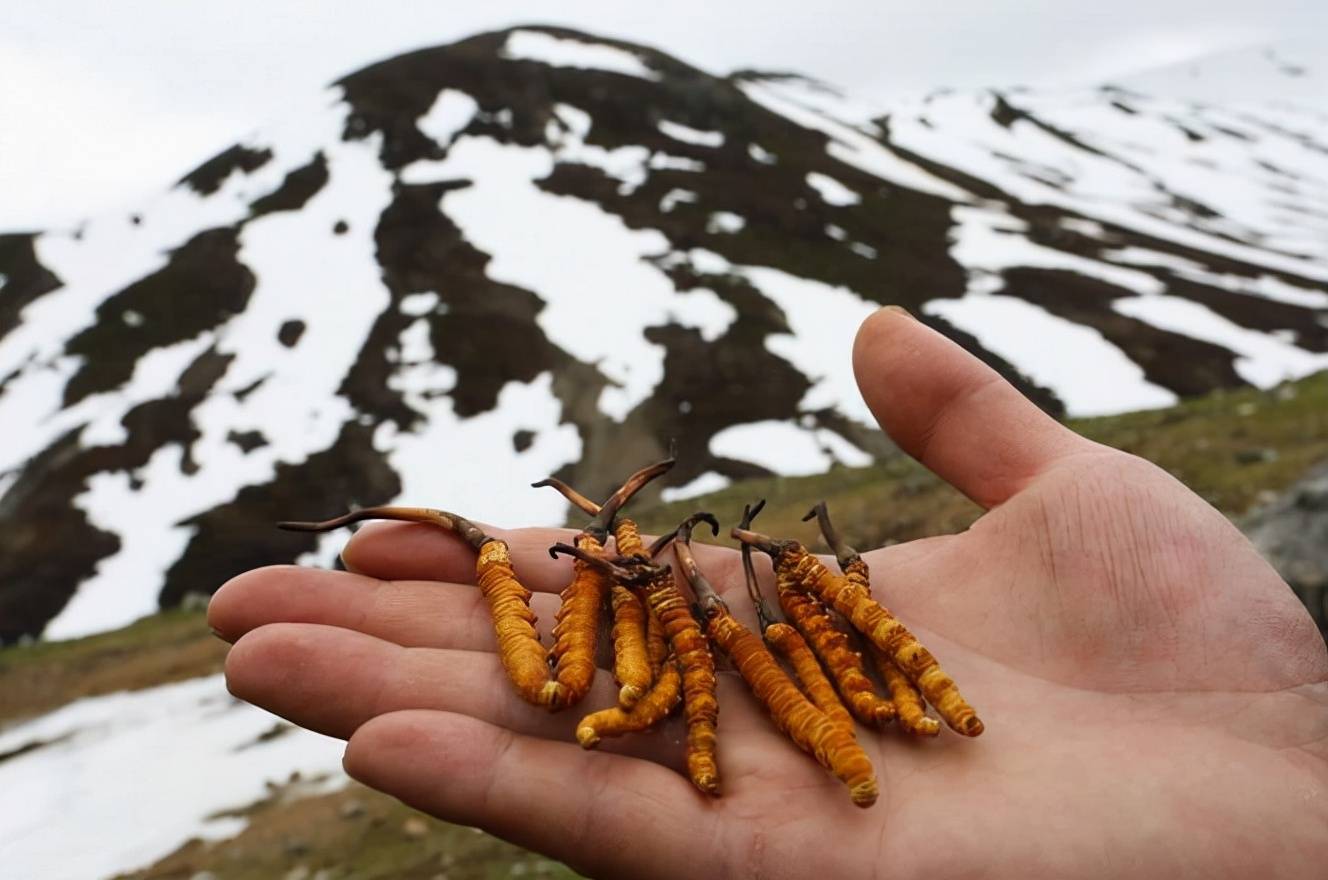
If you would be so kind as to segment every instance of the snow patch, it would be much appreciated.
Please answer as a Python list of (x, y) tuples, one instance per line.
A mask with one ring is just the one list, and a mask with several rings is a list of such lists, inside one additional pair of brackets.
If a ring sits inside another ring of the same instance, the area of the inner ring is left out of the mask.
[(729, 426), (711, 437), (709, 449), (714, 456), (749, 462), (781, 475), (798, 476), (822, 473), (837, 464), (860, 466), (871, 463), (871, 458), (828, 429), (809, 429), (792, 421), (766, 420)]
[(685, 484), (662, 489), (660, 495), (661, 500), (666, 503), (687, 499), (719, 491), (731, 485), (731, 479), (713, 471), (709, 471), (702, 474)]
[(693, 145), (715, 148), (721, 147), (724, 143), (724, 136), (721, 132), (700, 130), (667, 120), (659, 120), (658, 125), (659, 131), (668, 137), (681, 142)]
[(746, 220), (738, 214), (725, 211), (712, 212), (707, 220), (706, 232), (710, 234), (733, 234), (741, 231), (746, 225)]
[(656, 81), (661, 79), (660, 73), (648, 67), (637, 54), (607, 45), (557, 37), (540, 31), (518, 30), (509, 35), (500, 56), (512, 60), (526, 60), (540, 62), (551, 66), (604, 71)]
[(287, 782), (294, 771), (307, 780), (326, 779), (310, 792), (334, 790), (347, 782), (340, 768), (344, 742), (296, 728), (268, 740), (259, 740), (279, 719), (230, 697), (220, 674), (149, 689), (81, 699), (53, 712), (0, 731), (0, 754), (38, 741), (48, 744), (0, 763), (0, 788), (8, 794), (0, 803), (0, 829), (6, 876), (66, 880), (115, 875), (151, 864), (191, 838), (218, 839), (238, 833), (246, 824), (244, 818), (208, 818), (224, 811), (243, 808), (270, 795), (269, 785)]
[(453, 89), (442, 89), (430, 109), (422, 116), (417, 119), (416, 125), (421, 132), (441, 146), (447, 147), (456, 136), (469, 125), (479, 108), (478, 103), (469, 95)]
[(661, 198), (659, 205), (659, 210), (663, 213), (670, 213), (678, 204), (687, 203), (696, 203), (698, 200), (698, 195), (693, 191), (677, 188), (672, 189)]
[(834, 178), (817, 172), (811, 172), (806, 175), (806, 182), (817, 191), (823, 201), (834, 206), (845, 206), (858, 204), (861, 200), (859, 194), (850, 189)]

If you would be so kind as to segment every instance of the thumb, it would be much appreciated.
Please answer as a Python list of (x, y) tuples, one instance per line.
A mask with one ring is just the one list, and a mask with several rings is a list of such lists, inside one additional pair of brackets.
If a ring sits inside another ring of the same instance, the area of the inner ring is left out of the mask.
[(858, 330), (853, 349), (853, 366), (860, 392), (883, 430), (907, 453), (986, 509), (1002, 503), (1055, 462), (1067, 456), (1100, 448), (1046, 415), (988, 366), (899, 307), (887, 306), (869, 317)]

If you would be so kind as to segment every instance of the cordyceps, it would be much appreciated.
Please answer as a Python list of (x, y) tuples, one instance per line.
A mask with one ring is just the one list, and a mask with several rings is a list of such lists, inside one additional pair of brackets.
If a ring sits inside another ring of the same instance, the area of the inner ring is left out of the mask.
[[(787, 619), (801, 634), (824, 666), (853, 716), (867, 725), (880, 728), (894, 720), (897, 714), (894, 702), (877, 695), (863, 665), (861, 655), (851, 647), (847, 635), (836, 626), (823, 603), (815, 596), (800, 588), (787, 568), (775, 566), (776, 585), (779, 604)], [(750, 529), (750, 522), (764, 506), (764, 500), (745, 510), (740, 529)]]
[[(553, 632), (555, 643), (550, 653), (555, 662), (555, 679), (567, 692), (567, 706), (579, 702), (589, 690), (595, 675), (600, 609), (612, 586), (612, 580), (601, 568), (588, 563), (587, 558), (603, 558), (609, 527), (620, 508), (643, 486), (672, 467), (675, 459), (669, 458), (635, 472), (599, 509), (592, 520), (574, 539), (574, 546), (579, 551), (570, 583), (561, 593), (561, 602)], [(649, 673), (643, 633), (640, 639), (640, 670)], [(632, 695), (637, 698), (645, 691), (642, 686)]]
[[(618, 701), (621, 708), (630, 709), (650, 688), (661, 669), (668, 651), (663, 631), (656, 616), (649, 609), (639, 589), (623, 583), (614, 583), (610, 596), (613, 619), (612, 638), (614, 650), (613, 674), (620, 687)], [(644, 555), (645, 550), (635, 523), (629, 518), (617, 516), (612, 524), (618, 555), (628, 557)], [(531, 485), (535, 487), (552, 487), (583, 512), (593, 517), (602, 515), (602, 507), (587, 498), (559, 479), (550, 477)]]
[[(680, 567), (697, 598), (706, 621), (708, 635), (732, 661), (753, 694), (763, 705), (777, 727), (795, 743), (848, 786), (852, 803), (863, 808), (873, 805), (878, 796), (878, 785), (871, 762), (854, 737), (850, 723), (837, 722), (807, 699), (787, 675), (760, 639), (734, 618), (726, 604), (704, 577), (690, 549), (690, 533), (693, 520), (689, 520), (677, 532), (674, 548)], [(709, 522), (719, 531), (712, 517)]]
[[(821, 666), (819, 661), (799, 632), (788, 624), (775, 621), (761, 592), (752, 559), (751, 546), (742, 544), (741, 555), (747, 592), (754, 606), (761, 631), (768, 644), (789, 662), (811, 701), (834, 722), (854, 733), (854, 721)], [(749, 528), (752, 519), (764, 504), (763, 500), (754, 507), (745, 506), (740, 528)]]
[[(669, 567), (651, 565), (645, 557), (616, 560), (634, 567), (630, 573), (605, 560), (588, 554), (578, 548), (564, 544), (556, 544), (550, 550), (551, 555), (564, 554), (573, 556), (611, 577), (642, 583), (649, 606), (657, 614), (681, 671), (686, 739), (686, 762), (689, 778), (698, 789), (710, 795), (718, 795), (720, 779), (716, 755), (716, 731), (718, 716), (717, 684), (714, 663), (706, 638), (682, 594), (675, 585)], [(656, 550), (672, 539), (672, 533), (656, 543)]]
[[(867, 651), (877, 671), (890, 693), (896, 708), (901, 729), (918, 736), (937, 736), (940, 729), (938, 721), (926, 715), (921, 694), (893, 660), (873, 644), (867, 644)], [(825, 502), (820, 502), (804, 517), (804, 521), (816, 518), (821, 532), (846, 579), (860, 586), (870, 595), (870, 577), (869, 568), (858, 552), (844, 542), (840, 534), (831, 523)]]
[(965, 736), (978, 736), (984, 727), (973, 709), (964, 701), (952, 679), (944, 673), (933, 656), (897, 618), (872, 598), (862, 584), (832, 572), (796, 541), (775, 539), (747, 529), (735, 528), (731, 533), (735, 539), (753, 546), (770, 555), (777, 573), (785, 572), (791, 584), (816, 596), (844, 616), (849, 622), (903, 671), (951, 728)]
[(500, 659), (509, 679), (522, 699), (553, 712), (569, 704), (567, 690), (552, 677), (546, 651), (535, 628), (537, 619), (530, 607), (531, 593), (516, 579), (507, 542), (488, 535), (471, 522), (454, 514), (435, 509), (406, 507), (373, 507), (354, 511), (325, 522), (281, 522), (279, 528), (295, 531), (326, 531), (365, 520), (382, 519), (424, 523), (437, 526), (459, 535), (477, 552), (476, 581), (489, 606), (497, 640)]

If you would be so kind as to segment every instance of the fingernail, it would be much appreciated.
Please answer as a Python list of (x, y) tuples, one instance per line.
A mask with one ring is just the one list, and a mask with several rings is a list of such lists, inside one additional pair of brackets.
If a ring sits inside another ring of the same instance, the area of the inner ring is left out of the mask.
[(916, 320), (915, 316), (905, 308), (899, 305), (892, 304), (883, 306), (883, 310), (899, 314), (912, 320)]
[(227, 641), (227, 640), (223, 633), (214, 627), (209, 627), (210, 631), (212, 635), (219, 639), (223, 641)]

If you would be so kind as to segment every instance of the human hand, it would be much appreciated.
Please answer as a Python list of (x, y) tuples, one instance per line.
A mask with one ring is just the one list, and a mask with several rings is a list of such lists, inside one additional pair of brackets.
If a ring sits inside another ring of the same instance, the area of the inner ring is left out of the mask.
[[(1317, 630), (1288, 587), (1225, 518), (1154, 465), (1082, 439), (1034, 408), (1004, 381), (949, 341), (899, 312), (882, 311), (863, 324), (853, 359), (864, 397), (885, 430), (909, 453), (989, 511), (967, 531), (870, 552), (874, 591), (934, 652), (987, 724), (983, 737), (914, 741), (894, 730), (858, 732), (879, 774), (881, 798), (869, 811), (854, 808), (839, 783), (777, 733), (734, 675), (721, 675), (720, 754), (724, 796), (711, 800), (697, 793), (682, 774), (681, 724), (581, 751), (572, 738), (579, 709), (610, 706), (617, 690), (604, 670), (583, 706), (550, 716), (514, 696), (498, 663), (486, 607), (473, 585), (473, 555), (460, 541), (427, 526), (393, 523), (364, 528), (342, 554), (354, 574), (275, 566), (231, 580), (213, 598), (208, 619), (234, 645), (225, 670), (232, 693), (306, 727), (349, 740), (344, 766), (352, 776), (436, 817), (479, 827), (596, 876), (662, 877), (953, 876), (1320, 876), (1328, 854), (1328, 656)], [(545, 554), (565, 530), (523, 529), (503, 532), (542, 621), (551, 620), (570, 566)], [(736, 551), (695, 545), (700, 563), (739, 617), (754, 626)]]

